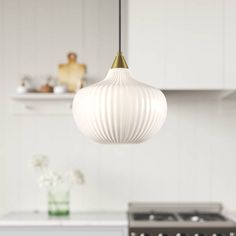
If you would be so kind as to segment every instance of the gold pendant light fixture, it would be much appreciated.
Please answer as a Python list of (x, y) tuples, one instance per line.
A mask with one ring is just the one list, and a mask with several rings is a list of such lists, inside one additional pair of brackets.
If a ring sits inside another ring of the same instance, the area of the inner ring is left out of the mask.
[(162, 126), (166, 118), (167, 112), (167, 103), (164, 94), (158, 89), (135, 80), (130, 71), (121, 50), (121, 0), (119, 0), (119, 49), (111, 68), (104, 80), (85, 88), (79, 90), (75, 96), (73, 103), (73, 115), (76, 124), (83, 134), (96, 142), (106, 144), (116, 144), (141, 143), (153, 136)]

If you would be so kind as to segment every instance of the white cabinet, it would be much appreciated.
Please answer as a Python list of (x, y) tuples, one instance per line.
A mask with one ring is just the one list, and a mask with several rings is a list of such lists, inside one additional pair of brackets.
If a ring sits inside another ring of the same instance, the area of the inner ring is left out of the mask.
[[(223, 0), (129, 0), (128, 29), (128, 62), (138, 79), (142, 81), (164, 89), (223, 89)], [(231, 0), (235, 6), (235, 1)], [(236, 15), (234, 13), (234, 20)], [(236, 32), (235, 26), (234, 31)]]
[(119, 227), (120, 228), (104, 227), (97, 227), (99, 228), (93, 227), (89, 228), (73, 227), (51, 227), (46, 226), (48, 227), (9, 227), (1, 228), (0, 231), (0, 235), (3, 236), (127, 236), (125, 228)]
[(236, 89), (236, 1), (234, 0), (225, 0), (224, 3), (224, 56), (224, 88), (227, 89)]

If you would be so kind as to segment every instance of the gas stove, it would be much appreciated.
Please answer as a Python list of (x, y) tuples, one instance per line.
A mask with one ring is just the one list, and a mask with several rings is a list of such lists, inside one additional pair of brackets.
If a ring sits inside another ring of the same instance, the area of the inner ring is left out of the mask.
[(129, 222), (129, 236), (236, 236), (236, 222), (235, 222), (227, 217), (222, 213), (223, 208), (221, 204), (217, 203), (183, 203), (179, 204), (175, 203), (161, 204), (130, 203), (128, 212)]

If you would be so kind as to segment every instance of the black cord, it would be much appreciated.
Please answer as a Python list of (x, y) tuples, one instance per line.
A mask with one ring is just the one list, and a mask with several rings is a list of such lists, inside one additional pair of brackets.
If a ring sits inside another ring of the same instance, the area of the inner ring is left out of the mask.
[(119, 53), (121, 53), (121, 0), (119, 0)]

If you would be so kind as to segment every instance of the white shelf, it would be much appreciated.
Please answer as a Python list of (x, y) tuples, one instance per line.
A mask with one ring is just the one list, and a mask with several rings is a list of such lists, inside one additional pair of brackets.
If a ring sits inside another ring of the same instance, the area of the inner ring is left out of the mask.
[(75, 95), (74, 93), (57, 94), (51, 93), (28, 93), (26, 94), (15, 94), (10, 97), (14, 100), (17, 100), (22, 101), (27, 100), (73, 100), (73, 99)]
[[(30, 114), (44, 114), (48, 115), (53, 114), (67, 114), (71, 115), (72, 111), (71, 111), (73, 99), (75, 95), (74, 93), (56, 94), (50, 93), (46, 94), (36, 93), (28, 93), (26, 94), (14, 94), (10, 97), (14, 102), (12, 108), (12, 113), (17, 114), (25, 115)], [(236, 90), (177, 90), (179, 89), (174, 90), (162, 89), (166, 96), (171, 96), (177, 94), (185, 95), (196, 94), (200, 96), (205, 96), (209, 98), (216, 99), (225, 100), (230, 101), (228, 100), (236, 101)]]
[(12, 113), (17, 114), (25, 115), (28, 114), (71, 114), (71, 112), (72, 102), (75, 95), (74, 93), (57, 94), (49, 93), (43, 93), (45, 94), (39, 93), (28, 93), (26, 94), (13, 94), (10, 98), (14, 101), (12, 109)]

